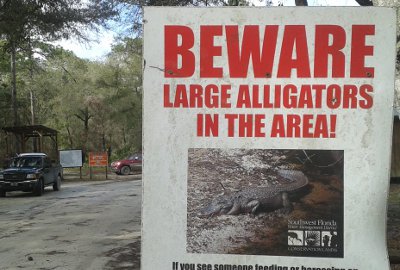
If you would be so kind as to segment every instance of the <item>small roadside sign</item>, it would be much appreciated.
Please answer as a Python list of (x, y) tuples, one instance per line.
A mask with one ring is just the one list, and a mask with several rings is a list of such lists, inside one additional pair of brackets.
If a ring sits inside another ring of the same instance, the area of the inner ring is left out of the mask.
[(100, 152), (94, 153), (96, 152), (90, 152), (89, 155), (89, 167), (103, 167), (108, 166), (108, 157), (107, 152)]
[(90, 152), (89, 155), (89, 159), (90, 175), (90, 179), (92, 179), (92, 173), (93, 175), (92, 168), (95, 167), (105, 167), (106, 169), (106, 179), (108, 179), (108, 157), (107, 152)]

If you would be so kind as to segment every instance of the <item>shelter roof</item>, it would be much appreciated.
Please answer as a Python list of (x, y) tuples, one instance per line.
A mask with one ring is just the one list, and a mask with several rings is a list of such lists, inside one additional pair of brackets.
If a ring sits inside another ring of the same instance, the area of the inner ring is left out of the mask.
[(22, 135), (26, 137), (36, 137), (41, 135), (42, 136), (53, 136), (57, 135), (57, 131), (48, 127), (41, 125), (34, 125), (30, 126), (24, 126), (6, 127), (2, 128), (3, 131), (16, 134)]

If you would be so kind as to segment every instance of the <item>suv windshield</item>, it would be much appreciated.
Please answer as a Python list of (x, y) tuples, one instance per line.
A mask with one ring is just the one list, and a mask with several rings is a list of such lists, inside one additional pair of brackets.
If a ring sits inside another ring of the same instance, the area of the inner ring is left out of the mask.
[(18, 157), (13, 159), (12, 160), (10, 166), (12, 168), (30, 167), (34, 168), (35, 167), (39, 167), (41, 166), (42, 158), (40, 157)]

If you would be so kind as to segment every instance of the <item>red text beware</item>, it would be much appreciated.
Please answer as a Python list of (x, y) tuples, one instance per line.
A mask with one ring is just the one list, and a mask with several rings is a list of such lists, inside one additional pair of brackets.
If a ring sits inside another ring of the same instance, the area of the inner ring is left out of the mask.
[[(365, 63), (366, 57), (373, 56), (374, 47), (367, 43), (367, 36), (375, 36), (375, 25), (352, 25), (350, 34), (340, 25), (316, 25), (314, 30), (314, 46), (309, 46), (313, 43), (307, 40), (307, 30), (305, 25), (288, 25), (284, 26), (268, 25), (261, 27), (257, 25), (247, 25), (243, 27), (242, 35), (239, 35), (239, 25), (200, 25), (200, 33), (197, 37), (190, 27), (179, 25), (168, 25), (164, 27), (165, 41), (165, 78), (178, 78), (191, 77), (198, 71), (201, 78), (222, 78), (224, 73), (233, 78), (247, 78), (250, 71), (255, 78), (287, 78), (292, 77), (292, 72), (296, 72), (298, 78), (345, 78), (347, 70), (349, 78), (361, 78), (374, 77), (374, 67), (367, 67)], [(227, 65), (218, 66), (214, 60), (219, 57), (227, 58)], [(193, 52), (194, 46), (199, 43), (199, 56)], [(278, 31), (283, 31), (282, 40), (278, 39)], [(253, 65), (249, 70), (250, 60)], [(222, 42), (215, 42), (219, 38)], [(223, 56), (223, 51), (228, 54)], [(314, 57), (309, 57), (311, 52)], [(346, 46), (349, 50), (343, 50)]]

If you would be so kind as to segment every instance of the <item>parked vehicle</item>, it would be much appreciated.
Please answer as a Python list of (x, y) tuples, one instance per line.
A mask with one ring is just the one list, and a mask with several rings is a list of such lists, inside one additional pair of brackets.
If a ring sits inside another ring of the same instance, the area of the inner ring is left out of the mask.
[(142, 154), (140, 153), (136, 153), (131, 155), (125, 159), (115, 161), (111, 163), (111, 170), (117, 174), (128, 175), (133, 171), (141, 171), (142, 167)]
[(9, 167), (0, 172), (0, 197), (6, 197), (6, 192), (15, 191), (33, 192), (37, 197), (42, 195), (46, 186), (52, 185), (54, 191), (60, 190), (63, 173), (63, 169), (59, 163), (52, 162), (46, 154), (42, 153), (24, 153), (26, 154), (21, 154), (11, 160)]

